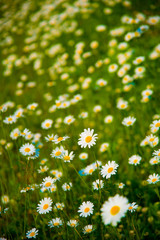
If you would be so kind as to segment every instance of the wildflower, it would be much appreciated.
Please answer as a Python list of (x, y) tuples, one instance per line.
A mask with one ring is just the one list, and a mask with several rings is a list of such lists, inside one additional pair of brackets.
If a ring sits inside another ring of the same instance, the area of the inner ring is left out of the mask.
[(80, 154), (79, 157), (81, 160), (85, 160), (88, 159), (88, 153), (83, 152), (83, 153)]
[(94, 191), (95, 190), (99, 190), (99, 189), (103, 188), (104, 184), (102, 180), (98, 179), (92, 183)]
[(79, 114), (79, 118), (80, 118), (84, 119), (88, 117), (88, 112), (82, 112)]
[(42, 121), (41, 127), (44, 129), (48, 129), (52, 127), (53, 120), (49, 119), (46, 119), (43, 123)]
[(130, 157), (129, 160), (129, 164), (136, 165), (140, 164), (140, 162), (142, 158), (138, 155), (134, 155)]
[(113, 64), (109, 65), (108, 71), (110, 72), (114, 72), (118, 69), (118, 65), (116, 64)]
[(47, 137), (45, 137), (45, 140), (48, 142), (53, 142), (53, 139), (54, 141), (56, 137), (57, 139), (57, 135), (51, 134), (53, 135), (47, 135)]
[(10, 134), (10, 137), (14, 140), (16, 140), (20, 135), (20, 130), (17, 128), (15, 128), (15, 130), (14, 128)]
[(49, 177), (47, 177), (43, 179), (42, 186), (48, 189), (50, 189), (50, 188), (54, 182), (55, 182), (53, 178)]
[(39, 172), (37, 173), (43, 173), (47, 171), (48, 171), (49, 168), (46, 166), (42, 166), (44, 167), (40, 166), (40, 169), (36, 170)]
[(83, 233), (86, 234), (90, 233), (94, 230), (94, 226), (92, 225), (88, 225), (83, 228)]
[(129, 206), (128, 203), (128, 199), (124, 197), (117, 194), (113, 197), (109, 197), (108, 201), (107, 201), (102, 205), (101, 212), (102, 212), (101, 214), (103, 222), (105, 225), (112, 224), (114, 226), (118, 225), (117, 224), (120, 220), (124, 216), (127, 211)]
[(21, 148), (18, 150), (23, 154), (21, 155), (28, 156), (33, 155), (36, 151), (35, 146), (33, 144), (25, 143), (27, 144), (23, 144)]
[(139, 56), (141, 57), (137, 57), (133, 62), (134, 65), (138, 65), (139, 64), (145, 60), (145, 57), (143, 56)]
[(57, 144), (63, 141), (64, 141), (69, 138), (68, 136), (60, 137), (56, 136), (54, 140), (52, 141), (56, 144)]
[(150, 159), (149, 163), (152, 165), (155, 165), (159, 163), (160, 161), (159, 157), (155, 156), (154, 157)]
[(100, 152), (104, 152), (108, 149), (109, 145), (109, 143), (105, 143), (101, 144), (100, 148)]
[(94, 171), (96, 168), (94, 164), (92, 164), (88, 165), (84, 170), (84, 173), (87, 175), (91, 175)]
[(38, 230), (35, 228), (33, 228), (27, 232), (26, 235), (27, 238), (36, 238), (36, 237), (38, 234)]
[(86, 217), (92, 214), (93, 214), (93, 208), (94, 206), (92, 202), (88, 201), (87, 202), (83, 202), (80, 206), (78, 212), (79, 212), (81, 217)]
[(9, 197), (6, 195), (4, 195), (1, 197), (2, 203), (6, 204), (9, 203)]
[(111, 115), (109, 115), (105, 117), (104, 122), (107, 123), (111, 123), (113, 120), (113, 116)]
[(57, 218), (51, 220), (48, 224), (48, 225), (50, 228), (57, 227), (61, 226), (63, 224), (61, 219), (57, 217)]
[(52, 206), (52, 201), (50, 197), (48, 198), (46, 198), (42, 199), (38, 205), (37, 210), (39, 213), (40, 214), (45, 214), (52, 210), (51, 204)]
[(96, 142), (95, 144), (97, 137), (98, 139), (97, 134), (92, 134), (94, 133), (94, 129), (90, 130), (90, 128), (86, 129), (83, 130), (85, 131), (81, 133), (80, 136), (78, 143), (78, 145), (80, 145), (82, 149), (84, 147), (85, 149), (88, 145), (89, 148), (94, 145), (96, 144)]
[(96, 114), (97, 113), (101, 111), (102, 109), (103, 108), (99, 105), (98, 105), (94, 107), (93, 110)]
[(136, 118), (132, 117), (129, 116), (129, 117), (123, 119), (122, 124), (126, 126), (132, 126), (136, 120)]
[(64, 162), (70, 162), (72, 159), (73, 161), (73, 159), (75, 155), (74, 156), (73, 151), (69, 153), (68, 154), (68, 150), (65, 150), (63, 154), (63, 158)]
[(62, 189), (65, 191), (70, 191), (71, 187), (72, 187), (72, 183), (70, 182), (69, 184), (65, 183), (62, 185)]
[(117, 104), (117, 108), (120, 109), (126, 109), (128, 106), (128, 102), (123, 100), (124, 99), (120, 99)]
[(63, 210), (64, 206), (64, 203), (56, 203), (54, 207), (54, 209)]
[(10, 117), (6, 117), (3, 121), (4, 123), (9, 124), (15, 123), (17, 120), (17, 118), (13, 115), (8, 116)]
[(119, 189), (124, 189), (122, 188), (126, 185), (123, 183), (119, 183), (118, 185)]
[(128, 209), (131, 213), (132, 212), (134, 211), (138, 208), (138, 204), (137, 206), (135, 202), (132, 203), (130, 203)]
[(57, 147), (52, 151), (51, 156), (51, 157), (60, 158), (61, 158), (65, 150), (64, 149), (62, 145), (61, 147)]
[(102, 177), (107, 179), (111, 177), (111, 175), (117, 174), (116, 173), (117, 169), (119, 165), (115, 163), (117, 162), (113, 161), (108, 161), (108, 163), (104, 166), (102, 166), (101, 173)]
[(146, 138), (148, 142), (151, 147), (155, 147), (159, 142), (159, 138), (152, 134), (146, 137)]
[(77, 227), (78, 223), (78, 221), (73, 219), (72, 219), (68, 221), (67, 224), (68, 226), (73, 227)]
[(159, 180), (160, 182), (160, 176), (159, 175), (154, 173), (155, 174), (149, 175), (149, 176), (147, 180), (149, 184), (154, 184), (158, 182)]
[(70, 116), (65, 117), (64, 122), (65, 124), (69, 125), (75, 121), (75, 119), (72, 115), (68, 115)]
[(37, 108), (38, 104), (36, 103), (31, 103), (33, 104), (29, 104), (27, 107), (28, 110), (35, 110)]
[(160, 159), (160, 149), (156, 150), (153, 152), (153, 155), (159, 157)]
[(103, 79), (98, 79), (100, 80), (97, 80), (96, 84), (100, 86), (101, 87), (106, 86), (107, 85), (107, 81)]

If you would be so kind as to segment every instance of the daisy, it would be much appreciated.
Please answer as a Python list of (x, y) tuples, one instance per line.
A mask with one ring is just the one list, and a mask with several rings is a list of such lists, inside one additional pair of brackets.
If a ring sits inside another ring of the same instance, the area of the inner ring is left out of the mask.
[(79, 146), (80, 144), (81, 148), (86, 148), (88, 146), (89, 148), (94, 145), (96, 144), (96, 142), (95, 144), (97, 137), (98, 139), (97, 134), (92, 134), (94, 133), (94, 129), (91, 129), (91, 131), (89, 127), (88, 130), (86, 129), (83, 130), (85, 131), (80, 134), (80, 138), (77, 140), (79, 140), (78, 143)]
[(160, 120), (154, 120), (152, 124), (150, 125), (153, 126), (156, 128), (159, 128), (160, 126)]
[(111, 177), (111, 175), (117, 174), (116, 173), (117, 169), (119, 165), (115, 163), (117, 162), (113, 161), (108, 161), (108, 163), (104, 166), (102, 166), (101, 173), (102, 177), (107, 179)]
[(57, 190), (57, 186), (55, 184), (51, 184), (53, 185), (50, 187), (50, 192), (55, 192)]
[(21, 132), (21, 136), (24, 137), (31, 132), (30, 131), (30, 130), (26, 128)]
[(107, 85), (107, 81), (103, 79), (98, 79), (100, 80), (97, 80), (96, 84), (100, 86), (101, 87), (103, 87)]
[(42, 166), (44, 167), (40, 166), (40, 169), (36, 170), (39, 172), (37, 173), (43, 173), (48, 171), (50, 169), (46, 166)]
[(33, 228), (27, 232), (26, 235), (27, 238), (36, 238), (36, 237), (38, 234), (38, 230), (35, 228)]
[(14, 114), (15, 117), (17, 118), (24, 117), (23, 113), (24, 111), (25, 110), (21, 108), (17, 110)]
[(132, 212), (134, 211), (138, 208), (138, 204), (137, 206), (135, 202), (132, 203), (130, 203), (128, 209), (131, 213)]
[(106, 26), (104, 25), (100, 25), (96, 26), (96, 31), (101, 32), (105, 31), (106, 30)]
[(119, 182), (118, 187), (119, 189), (123, 189), (123, 188), (125, 185), (126, 184), (120, 183)]
[(149, 178), (147, 180), (149, 184), (154, 184), (158, 182), (159, 180), (160, 182), (160, 176), (159, 175), (154, 173), (155, 174), (149, 175)]
[(104, 118), (104, 123), (111, 123), (113, 120), (113, 116), (111, 115), (109, 115)]
[(110, 72), (114, 72), (118, 69), (118, 65), (116, 64), (113, 64), (109, 65), (108, 71)]
[(61, 147), (56, 147), (53, 151), (52, 150), (51, 157), (58, 158), (62, 158), (63, 154), (65, 150), (64, 150), (63, 146), (59, 146)]
[(140, 67), (135, 68), (135, 74), (140, 75), (138, 74), (143, 74), (145, 71), (145, 67), (140, 66)]
[(49, 119), (47, 119), (41, 123), (41, 127), (44, 129), (48, 129), (52, 127), (53, 120)]
[(10, 115), (10, 116), (5, 118), (3, 121), (4, 123), (9, 124), (15, 123), (17, 120), (16, 116), (12, 115)]
[(81, 112), (78, 117), (84, 119), (88, 117), (88, 112)]
[(147, 89), (143, 91), (142, 90), (141, 95), (144, 97), (148, 97), (152, 95), (153, 93), (154, 92), (150, 89)]
[(117, 108), (120, 109), (126, 109), (128, 106), (128, 102), (122, 99), (120, 99), (117, 104)]
[(143, 56), (139, 56), (141, 57), (137, 57), (133, 62), (134, 65), (138, 65), (139, 64), (145, 60), (145, 57)]
[(47, 137), (45, 137), (45, 140), (48, 142), (52, 142), (54, 140), (56, 140), (54, 139), (58, 137), (59, 136), (52, 134), (51, 135), (47, 135)]
[(27, 156), (33, 155), (35, 153), (36, 149), (34, 145), (33, 144), (25, 143), (27, 144), (23, 144), (21, 148), (18, 150), (20, 151), (22, 155)]
[(71, 187), (72, 187), (72, 183), (70, 182), (69, 184), (65, 183), (62, 185), (62, 189), (65, 191), (70, 191)]
[(65, 124), (69, 125), (75, 121), (75, 119), (72, 115), (68, 115), (70, 116), (65, 117), (64, 122)]
[(43, 180), (43, 181), (41, 185), (46, 188), (49, 189), (50, 189), (50, 188), (55, 181), (54, 179), (48, 176), (49, 177), (45, 177)]
[(29, 104), (27, 107), (28, 110), (35, 110), (37, 108), (38, 104), (36, 103), (31, 103), (33, 104)]
[(54, 218), (56, 219), (52, 219), (49, 223), (48, 221), (48, 225), (50, 228), (57, 227), (61, 226), (63, 224), (61, 219), (59, 218)]
[(93, 225), (88, 225), (83, 228), (83, 233), (86, 234), (90, 233), (94, 230), (95, 230)]
[(84, 173), (87, 175), (91, 175), (95, 170), (96, 168), (94, 164), (92, 164), (88, 165), (84, 170)]
[(136, 118), (130, 116), (128, 117), (123, 119), (122, 124), (126, 126), (132, 126), (136, 120)]
[(109, 147), (109, 143), (104, 143), (102, 144), (101, 144), (100, 148), (100, 152), (104, 152), (107, 151), (108, 147)]
[(140, 164), (140, 162), (142, 158), (138, 155), (134, 155), (130, 157), (129, 160), (129, 164), (136, 165)]
[(46, 198), (42, 199), (38, 205), (37, 210), (38, 213), (39, 211), (39, 214), (45, 214), (52, 210), (51, 204), (52, 206), (52, 201), (50, 197), (48, 198)]
[(95, 190), (99, 190), (99, 189), (103, 188), (104, 184), (102, 180), (98, 179), (92, 183), (94, 191)]
[(60, 137), (56, 136), (54, 140), (52, 141), (56, 144), (57, 144), (63, 141), (64, 141), (69, 138), (68, 136)]
[(73, 161), (73, 159), (75, 155), (74, 155), (72, 150), (69, 154), (68, 150), (65, 150), (63, 154), (63, 158), (64, 162), (70, 162), (72, 159)]
[(77, 227), (78, 223), (78, 221), (73, 219), (72, 219), (68, 221), (67, 224), (68, 226), (73, 227)]
[(79, 212), (81, 217), (86, 217), (92, 214), (93, 214), (93, 208), (94, 206), (92, 202), (88, 201), (87, 202), (83, 202), (80, 206), (78, 212)]
[(56, 203), (54, 207), (54, 209), (61, 210), (63, 210), (64, 206), (64, 203)]
[(83, 153), (80, 154), (79, 157), (81, 160), (85, 160), (88, 159), (88, 153), (83, 152)]
[(14, 128), (16, 129), (12, 130), (11, 134), (10, 132), (10, 137), (14, 140), (16, 140), (20, 135), (20, 130), (18, 128)]
[(160, 158), (160, 149), (157, 149), (159, 150), (155, 150), (153, 153), (153, 156), (156, 156)]
[(99, 105), (96, 105), (93, 109), (94, 112), (97, 113), (101, 111), (102, 109), (103, 108)]
[(146, 137), (146, 138), (148, 142), (151, 147), (155, 147), (159, 142), (159, 138), (152, 134)]
[(156, 157), (151, 158), (149, 162), (151, 165), (155, 165), (159, 163), (160, 163), (160, 161), (159, 157), (155, 156)]
[(6, 204), (9, 203), (9, 197), (7, 195), (3, 195), (1, 198), (2, 203)]
[(128, 201), (128, 199), (124, 197), (117, 194), (113, 197), (109, 197), (108, 201), (107, 201), (102, 205), (101, 212), (102, 212), (101, 214), (103, 222), (105, 225), (112, 224), (114, 226), (118, 225), (117, 224), (120, 220), (124, 216), (127, 211), (129, 206)]
[(49, 160), (45, 158), (41, 160), (40, 163), (42, 165), (43, 165)]

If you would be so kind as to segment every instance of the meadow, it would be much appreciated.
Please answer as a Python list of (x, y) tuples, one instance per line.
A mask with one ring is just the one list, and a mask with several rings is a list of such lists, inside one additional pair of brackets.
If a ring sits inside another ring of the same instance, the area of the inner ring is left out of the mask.
[(1, 1), (0, 14), (0, 154), (0, 240), (34, 239), (77, 240), (82, 239), (101, 240), (160, 240), (160, 147), (159, 143), (160, 113), (160, 44), (159, 40), (160, 24), (160, 2), (155, 0), (138, 1), (124, 0), (26, 0), (22, 1), (18, 0), (12, 1)]

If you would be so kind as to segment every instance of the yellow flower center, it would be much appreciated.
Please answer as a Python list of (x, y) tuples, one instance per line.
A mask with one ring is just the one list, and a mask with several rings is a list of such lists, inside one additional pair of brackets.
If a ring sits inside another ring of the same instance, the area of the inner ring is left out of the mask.
[(128, 121), (127, 124), (130, 125), (132, 124), (132, 121)]
[(13, 120), (11, 116), (10, 118), (9, 116), (8, 121), (12, 121)]
[(58, 226), (59, 224), (60, 223), (56, 222), (55, 221), (54, 226)]
[(57, 105), (56, 106), (58, 107), (62, 104), (60, 102), (55, 104)]
[(108, 173), (111, 173), (113, 171), (113, 167), (109, 167), (111, 168), (108, 168)]
[(25, 148), (25, 152), (30, 152), (30, 148)]
[(92, 173), (93, 171), (93, 169), (91, 169), (90, 168), (89, 173)]
[(55, 154), (55, 156), (60, 156), (61, 154), (60, 150), (59, 152), (58, 150)]
[(48, 182), (44, 185), (47, 187), (51, 186), (51, 182)]
[(90, 209), (89, 207), (86, 207), (84, 210), (85, 213), (88, 213)]
[(128, 209), (130, 210), (134, 208), (132, 207), (131, 205)]
[(91, 136), (87, 136), (85, 139), (85, 140), (88, 144), (92, 139), (92, 137)]
[(157, 160), (154, 160), (153, 163), (156, 164), (157, 162)]
[(132, 163), (137, 163), (139, 161), (136, 159), (132, 161), (134, 162)]
[(68, 156), (64, 156), (64, 160), (70, 160), (70, 157)]
[(88, 229), (90, 228), (86, 229), (87, 234), (88, 233), (92, 231), (92, 229)]
[(18, 133), (14, 133), (14, 136), (17, 137), (18, 135)]
[(44, 204), (43, 209), (45, 210), (50, 206), (48, 204)]
[(72, 120), (73, 119), (68, 119), (67, 121), (69, 124)]
[(70, 226), (74, 227), (75, 225), (75, 223), (71, 223)]
[(155, 127), (160, 127), (160, 123), (158, 123), (160, 122), (156, 123)]
[(30, 238), (31, 237), (35, 236), (35, 232), (31, 232), (30, 234)]
[(63, 137), (59, 137), (57, 140), (58, 142), (63, 140)]
[(54, 140), (54, 137), (50, 137), (49, 140), (50, 141)]
[(124, 108), (125, 106), (125, 104), (121, 104), (121, 108)]
[(157, 180), (157, 178), (153, 178), (152, 181), (152, 182), (156, 182)]
[(120, 209), (120, 207), (118, 206), (113, 206), (110, 211), (111, 215), (115, 215), (119, 213)]
[(31, 107), (30, 105), (30, 109), (33, 109), (31, 110), (35, 109), (35, 107), (33, 104)]

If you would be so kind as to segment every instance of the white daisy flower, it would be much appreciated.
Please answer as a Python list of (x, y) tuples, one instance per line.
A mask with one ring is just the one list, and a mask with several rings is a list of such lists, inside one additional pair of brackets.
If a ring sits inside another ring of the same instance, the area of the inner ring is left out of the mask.
[(107, 81), (103, 79), (98, 79), (100, 80), (97, 80), (96, 84), (100, 86), (101, 87), (103, 87), (107, 85)]
[(61, 147), (57, 147), (52, 151), (51, 156), (52, 157), (58, 158), (62, 158), (63, 154), (65, 150), (64, 149), (62, 145)]
[(104, 118), (104, 123), (111, 123), (113, 120), (113, 116), (111, 115), (109, 115)]
[(64, 203), (59, 203), (59, 202), (55, 204), (54, 209), (61, 210), (63, 210), (64, 206)]
[(45, 137), (45, 140), (48, 142), (53, 142), (53, 140), (56, 140), (54, 139), (58, 137), (59, 136), (52, 134), (51, 135), (47, 135), (47, 137)]
[(29, 104), (27, 107), (28, 110), (35, 110), (37, 108), (38, 104), (36, 103), (31, 103), (33, 104)]
[(15, 130), (14, 128), (10, 134), (10, 137), (14, 140), (16, 140), (20, 135), (20, 130), (17, 128), (15, 128)]
[(86, 129), (83, 130), (85, 131), (81, 133), (80, 136), (78, 143), (79, 146), (80, 144), (81, 148), (86, 148), (88, 146), (89, 148), (94, 145), (96, 144), (96, 142), (95, 144), (97, 137), (98, 139), (97, 134), (92, 134), (94, 133), (94, 129), (90, 130), (90, 128)]
[(117, 108), (122, 110), (127, 108), (128, 106), (128, 102), (122, 99), (120, 99), (117, 104)]
[(62, 185), (62, 189), (65, 191), (70, 191), (71, 187), (72, 187), (72, 183), (70, 182), (69, 184), (65, 183)]
[(156, 164), (160, 163), (160, 161), (159, 157), (155, 156), (154, 157), (150, 159), (149, 163), (152, 165), (156, 165)]
[(160, 176), (159, 175), (154, 173), (155, 174), (149, 175), (149, 176), (147, 180), (149, 184), (154, 184), (158, 182), (159, 180), (160, 182)]
[(51, 204), (52, 206), (52, 201), (50, 197), (48, 198), (46, 198), (42, 199), (38, 205), (37, 210), (39, 213), (40, 214), (45, 214), (52, 210)]
[(126, 185), (123, 183), (119, 183), (118, 186), (118, 188), (123, 189), (123, 187)]
[(138, 205), (136, 205), (136, 202), (132, 202), (134, 203), (130, 203), (128, 209), (131, 213), (132, 212), (135, 211), (138, 207)]
[(99, 189), (103, 188), (104, 184), (102, 180), (98, 179), (92, 183), (94, 191), (95, 190), (99, 190)]
[(160, 149), (157, 149), (159, 150), (155, 150), (153, 153), (153, 156), (156, 156), (160, 158)]
[(36, 237), (38, 234), (38, 230), (35, 228), (33, 228), (27, 232), (26, 235), (27, 238), (36, 238)]
[(49, 189), (50, 189), (52, 185), (55, 181), (54, 179), (49, 176), (47, 178), (46, 176), (43, 180), (42, 184), (41, 185), (46, 188)]
[(93, 208), (94, 206), (92, 202), (88, 201), (87, 202), (83, 202), (80, 206), (78, 212), (79, 212), (81, 217), (86, 217), (92, 214), (93, 214)]
[(74, 155), (72, 150), (69, 154), (68, 150), (65, 150), (63, 154), (63, 158), (64, 162), (70, 162), (72, 159), (73, 161), (73, 159), (75, 155)]
[(87, 175), (91, 175), (95, 170), (96, 169), (95, 164), (91, 164), (89, 165), (84, 169), (84, 173)]
[(83, 152), (83, 153), (80, 154), (79, 157), (81, 160), (85, 160), (88, 159), (88, 153)]
[(13, 115), (9, 115), (11, 116), (5, 118), (3, 121), (4, 123), (9, 124), (15, 123), (17, 121), (17, 117)]
[(129, 160), (129, 164), (136, 165), (140, 164), (140, 162), (142, 158), (138, 155), (134, 155), (130, 157)]
[(94, 230), (95, 230), (93, 225), (88, 225), (83, 228), (83, 233), (86, 234), (90, 233)]
[(130, 116), (128, 117), (123, 119), (122, 124), (126, 126), (132, 126), (136, 120), (136, 118)]
[(107, 151), (108, 147), (109, 147), (109, 143), (104, 143), (102, 144), (101, 144), (100, 148), (100, 152), (104, 152)]
[(49, 119), (46, 119), (46, 120), (42, 122), (41, 127), (44, 129), (48, 129), (52, 127), (53, 120)]
[(129, 206), (128, 201), (128, 199), (124, 197), (117, 194), (113, 197), (109, 197), (108, 201), (107, 201), (102, 205), (101, 212), (102, 212), (101, 214), (103, 222), (105, 225), (112, 224), (114, 226), (118, 225), (117, 224), (120, 220), (124, 216), (127, 211)]
[(64, 118), (64, 123), (68, 125), (69, 125), (75, 121), (75, 118), (71, 115), (68, 116)]
[(70, 137), (66, 136), (60, 137), (56, 136), (52, 142), (55, 142), (53, 143), (57, 144), (61, 142), (64, 141)]
[(68, 226), (73, 227), (77, 227), (78, 223), (78, 221), (73, 219), (72, 219), (68, 221), (67, 224)]
[(48, 225), (50, 228), (57, 227), (61, 226), (63, 223), (61, 219), (59, 218), (54, 218), (56, 219), (52, 219), (48, 224)]
[(36, 150), (35, 146), (33, 144), (25, 143), (27, 144), (23, 144), (21, 148), (19, 150), (21, 153), (22, 154), (25, 156), (29, 156), (34, 154)]
[(111, 177), (111, 175), (117, 174), (116, 173), (117, 169), (119, 165), (115, 163), (117, 162), (113, 161), (108, 161), (108, 163), (104, 166), (102, 166), (101, 173), (102, 177), (107, 179)]
[(118, 65), (116, 64), (111, 64), (108, 68), (109, 73), (110, 72), (114, 72), (118, 69)]

